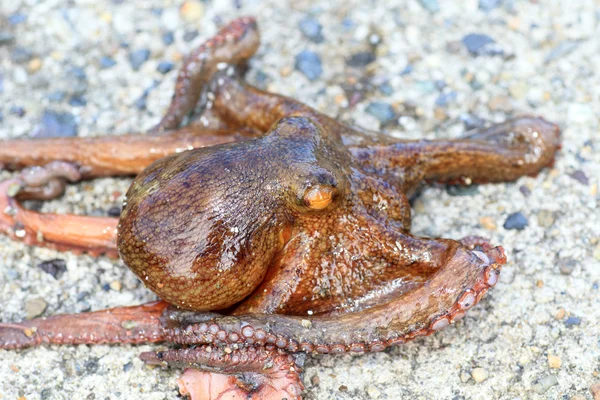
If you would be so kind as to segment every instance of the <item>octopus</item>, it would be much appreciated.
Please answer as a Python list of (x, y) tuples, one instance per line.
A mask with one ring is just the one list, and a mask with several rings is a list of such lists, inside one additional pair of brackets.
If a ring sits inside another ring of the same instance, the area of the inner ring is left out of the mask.
[[(0, 162), (4, 169), (21, 171), (0, 184), (0, 232), (26, 244), (95, 255), (118, 256), (160, 300), (147, 304), (13, 322), (0, 322), (0, 349), (13, 350), (42, 345), (165, 343), (168, 347), (140, 355), (146, 363), (186, 369), (179, 381), (181, 393), (196, 399), (298, 399), (303, 394), (302, 369), (307, 354), (377, 352), (435, 332), (459, 321), (497, 282), (506, 257), (503, 248), (477, 236), (456, 240), (412, 236), (410, 199), (423, 182), (465, 184), (513, 181), (524, 175), (534, 175), (553, 162), (560, 140), (560, 128), (540, 117), (524, 116), (474, 131), (456, 140), (400, 140), (381, 133), (349, 126), (293, 99), (260, 90), (243, 81), (244, 66), (260, 45), (256, 21), (249, 16), (232, 21), (188, 56), (178, 76), (172, 101), (162, 121), (148, 133), (117, 136), (5, 140), (0, 145)], [(120, 218), (42, 213), (25, 208), (23, 199), (55, 199), (69, 183), (99, 177), (137, 175), (127, 193)]]

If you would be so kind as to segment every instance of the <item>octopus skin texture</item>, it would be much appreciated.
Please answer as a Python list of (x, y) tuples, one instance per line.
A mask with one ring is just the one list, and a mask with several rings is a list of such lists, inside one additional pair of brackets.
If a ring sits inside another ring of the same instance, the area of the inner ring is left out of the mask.
[[(461, 184), (512, 181), (523, 175), (534, 175), (553, 162), (561, 134), (557, 126), (537, 117), (522, 117), (475, 131), (457, 140), (401, 140), (341, 123), (293, 99), (259, 90), (245, 83), (239, 70), (260, 46), (255, 19), (247, 17), (232, 21), (185, 59), (170, 107), (158, 125), (146, 134), (83, 138), (57, 138), (3, 141), (0, 146), (0, 163), (4, 169), (21, 171), (0, 184), (0, 231), (29, 245), (118, 257), (162, 300), (153, 303), (71, 315), (60, 315), (14, 323), (0, 322), (0, 349), (10, 350), (46, 344), (165, 343), (172, 347), (140, 355), (146, 363), (187, 369), (179, 381), (181, 393), (196, 399), (250, 398), (254, 399), (299, 398), (303, 389), (301, 375), (305, 354), (375, 352), (432, 333), (460, 320), (498, 281), (501, 265), (506, 262), (504, 250), (477, 236), (456, 240), (417, 237), (410, 234), (411, 214), (409, 199), (424, 181)], [(70, 181), (120, 175), (137, 175), (127, 194), (121, 219), (40, 213), (24, 208), (22, 200), (56, 198)]]

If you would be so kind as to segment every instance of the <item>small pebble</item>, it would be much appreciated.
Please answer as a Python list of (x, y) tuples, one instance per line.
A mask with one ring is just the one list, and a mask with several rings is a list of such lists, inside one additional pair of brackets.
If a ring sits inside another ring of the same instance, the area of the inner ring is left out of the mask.
[(481, 128), (485, 126), (485, 120), (474, 115), (469, 113), (461, 114), (460, 118), (464, 126), (465, 130), (469, 130)]
[(494, 39), (487, 35), (483, 34), (476, 33), (472, 33), (463, 37), (462, 42), (470, 53), (475, 56), (491, 56), (504, 54), (502, 50), (496, 43)]
[(0, 31), (0, 46), (10, 44), (14, 42), (15, 38), (15, 37), (12, 33), (5, 31)]
[(310, 16), (307, 16), (300, 20), (299, 24), (299, 28), (302, 33), (304, 37), (315, 43), (321, 43), (324, 41), (324, 37), (322, 33), (322, 25), (314, 18)]
[(137, 99), (135, 100), (134, 104), (137, 109), (141, 111), (146, 110), (147, 106), (147, 92), (143, 92), (145, 93)]
[(571, 258), (566, 258), (568, 259), (560, 259), (558, 262), (558, 266), (561, 274), (564, 275), (571, 275), (575, 268), (577, 264), (577, 261)]
[(120, 281), (116, 280), (112, 282), (111, 281), (110, 285), (109, 285), (112, 290), (117, 291), (121, 291), (122, 287), (122, 283)]
[(441, 9), (437, 0), (419, 0), (419, 2), (423, 8), (432, 13), (436, 13)]
[(117, 64), (115, 60), (113, 58), (106, 56), (104, 56), (100, 58), (100, 68), (105, 69), (111, 68)]
[(199, 34), (200, 33), (196, 30), (189, 30), (185, 32), (183, 36), (183, 40), (186, 42), (190, 42), (194, 40)]
[(535, 392), (539, 394), (542, 394), (552, 387), (558, 385), (558, 380), (555, 375), (548, 374), (550, 375), (544, 375), (538, 378), (532, 387)]
[(59, 279), (67, 270), (66, 261), (62, 259), (53, 259), (51, 260), (45, 261), (39, 264), (38, 263), (38, 268), (51, 275), (55, 279)]
[(123, 365), (123, 371), (126, 372), (127, 372), (132, 369), (133, 365), (133, 363), (131, 362), (129, 362)]
[(369, 64), (376, 60), (376, 55), (371, 52), (360, 52), (352, 55), (346, 62), (347, 65), (353, 67), (364, 67)]
[(134, 51), (129, 54), (129, 60), (131, 65), (134, 70), (138, 70), (149, 58), (150, 56), (150, 50), (146, 49), (139, 49)]
[(580, 317), (574, 316), (569, 316), (565, 321), (564, 323), (566, 327), (569, 327), (578, 326), (581, 324), (582, 320)]
[(185, 1), (180, 8), (180, 14), (184, 21), (191, 23), (198, 23), (202, 18), (204, 14), (204, 5), (199, 1)]
[(473, 379), (476, 383), (480, 383), (485, 381), (489, 376), (488, 371), (483, 368), (475, 368), (471, 371), (471, 375)]
[(87, 103), (86, 99), (84, 97), (77, 95), (73, 95), (75, 96), (71, 96), (68, 102), (68, 104), (74, 107), (82, 107), (86, 105)]
[(479, 9), (485, 12), (489, 12), (494, 9), (497, 8), (501, 5), (502, 1), (503, 0), (479, 0)]
[(497, 228), (497, 226), (493, 218), (491, 217), (481, 217), (479, 221), (480, 221), (480, 223), (485, 229), (495, 231)]
[(560, 308), (557, 312), (555, 316), (555, 319), (558, 320), (562, 320), (566, 315), (566, 310), (564, 308)]
[(18, 116), (19, 118), (23, 117), (26, 113), (25, 109), (21, 106), (11, 106), (10, 111), (9, 109), (10, 114)]
[(558, 369), (561, 367), (562, 363), (562, 361), (560, 357), (552, 355), (548, 355), (548, 364), (549, 368), (554, 369)]
[(63, 91), (54, 91), (47, 96), (47, 99), (52, 102), (59, 102), (63, 101), (66, 97), (66, 93)]
[(465, 196), (471, 196), (475, 195), (479, 193), (479, 186), (475, 184), (470, 185), (447, 185), (446, 191), (449, 195), (458, 197)]
[(28, 68), (29, 72), (34, 73), (40, 70), (42, 66), (42, 62), (41, 59), (36, 57), (29, 61), (28, 66)]
[(8, 20), (11, 25), (16, 25), (22, 23), (26, 21), (27, 17), (25, 14), (17, 13), (15, 13), (8, 17)]
[(119, 206), (111, 206), (107, 211), (108, 216), (113, 217), (119, 217), (121, 214), (121, 207)]
[(457, 97), (457, 93), (455, 91), (451, 91), (449, 92), (440, 94), (436, 100), (435, 101), (435, 105), (439, 107), (447, 107), (449, 103), (455, 101)]
[(18, 46), (11, 51), (11, 60), (16, 63), (23, 63), (28, 62), (32, 59), (33, 55), (31, 51), (25, 48)]
[(389, 103), (381, 102), (372, 102), (367, 106), (366, 111), (367, 113), (375, 117), (379, 120), (381, 124), (386, 124), (392, 121), (396, 118), (396, 114), (393, 108)]
[(91, 358), (85, 361), (84, 366), (86, 370), (89, 374), (93, 374), (97, 372), (99, 365), (98, 358), (94, 357)]
[(168, 31), (162, 34), (162, 40), (164, 45), (167, 46), (168, 46), (174, 43), (174, 34), (172, 31)]
[(506, 219), (503, 225), (504, 229), (511, 230), (523, 230), (528, 224), (528, 219), (520, 212), (516, 212), (509, 215)]
[(42, 117), (41, 124), (35, 128), (32, 134), (33, 137), (43, 138), (54, 137), (70, 137), (77, 136), (78, 127), (73, 114), (66, 112), (57, 112), (49, 110), (46, 110)]
[(570, 174), (569, 175), (570, 177), (584, 185), (589, 185), (589, 179), (583, 170), (577, 170)]
[(522, 184), (519, 188), (519, 190), (525, 197), (529, 197), (531, 195), (531, 191), (527, 186), (523, 185)]
[(299, 71), (303, 73), (308, 79), (312, 81), (316, 80), (321, 77), (322, 71), (322, 63), (320, 57), (317, 53), (308, 50), (304, 50), (299, 53), (295, 58), (295, 68)]
[(46, 301), (42, 298), (33, 298), (35, 299), (28, 300), (25, 305), (26, 319), (32, 319), (38, 317), (43, 314), (46, 309), (48, 305)]
[(554, 213), (548, 210), (540, 210), (537, 215), (538, 224), (543, 228), (547, 228), (551, 227), (554, 223), (556, 218)]
[(575, 41), (567, 41), (561, 42), (561, 43), (552, 49), (548, 55), (545, 60), (546, 63), (549, 63), (558, 59), (566, 56), (574, 51), (578, 47), (579, 43)]
[(162, 74), (165, 74), (171, 71), (174, 67), (174, 63), (167, 61), (161, 61), (157, 66), (157, 71)]

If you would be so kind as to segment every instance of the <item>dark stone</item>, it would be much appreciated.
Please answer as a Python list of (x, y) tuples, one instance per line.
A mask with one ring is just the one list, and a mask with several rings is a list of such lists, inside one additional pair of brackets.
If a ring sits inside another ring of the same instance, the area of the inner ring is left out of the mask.
[(577, 261), (571, 258), (566, 258), (568, 259), (560, 259), (558, 262), (558, 266), (561, 274), (564, 275), (571, 275), (575, 268), (577, 264)]
[(580, 317), (574, 316), (569, 316), (565, 321), (564, 323), (566, 327), (578, 326), (581, 324), (582, 320)]
[(56, 91), (51, 93), (47, 96), (47, 97), (49, 101), (54, 102), (62, 102), (66, 97), (66, 93), (62, 91)]
[(569, 175), (570, 177), (584, 185), (588, 185), (589, 183), (589, 179), (583, 170), (577, 170), (575, 171)]
[(157, 71), (162, 74), (165, 74), (169, 72), (174, 68), (174, 64), (172, 62), (166, 61), (161, 61), (157, 66)]
[(469, 130), (481, 128), (485, 126), (485, 120), (482, 119), (473, 114), (467, 113), (460, 115), (460, 118), (464, 126), (465, 130), (469, 131)]
[(83, 300), (88, 297), (89, 297), (90, 293), (87, 291), (81, 291), (83, 292), (79, 292), (76, 296), (76, 301), (79, 302)]
[(129, 362), (123, 365), (123, 371), (126, 372), (127, 372), (132, 369), (133, 365), (133, 363), (131, 362)]
[(435, 105), (439, 107), (447, 107), (450, 102), (454, 101), (457, 97), (457, 93), (455, 91), (451, 91), (447, 93), (441, 93), (438, 97), (435, 102)]
[(68, 104), (74, 107), (81, 107), (86, 105), (88, 103), (87, 102), (84, 97), (78, 95), (74, 95), (72, 96), (71, 96), (68, 102)]
[(531, 191), (527, 186), (523, 185), (519, 187), (520, 192), (526, 197), (529, 197), (531, 195)]
[(310, 16), (305, 16), (299, 23), (299, 28), (302, 33), (304, 37), (315, 43), (321, 43), (324, 41), (324, 37), (322, 33), (322, 25), (314, 18)]
[(479, 9), (485, 12), (489, 12), (494, 9), (500, 7), (502, 3), (502, 0), (479, 0)]
[(84, 366), (87, 372), (91, 374), (92, 374), (96, 373), (99, 367), (99, 359), (95, 357), (93, 357), (85, 361)]
[(503, 51), (490, 36), (484, 34), (472, 33), (463, 37), (462, 42), (470, 53), (475, 56), (487, 56), (502, 55)]
[(53, 278), (58, 279), (65, 273), (67, 269), (66, 265), (66, 261), (62, 259), (53, 259), (51, 260), (45, 261), (39, 264), (38, 267), (45, 272), (51, 275)]
[(71, 77), (78, 80), (85, 81), (87, 80), (87, 76), (85, 71), (84, 68), (80, 67), (74, 67), (70, 69), (70, 77)]
[(78, 127), (74, 115), (68, 112), (59, 112), (48, 110), (46, 110), (42, 117), (41, 124), (35, 128), (32, 134), (33, 137), (47, 138), (48, 137), (70, 137), (77, 136)]
[(121, 211), (122, 211), (120, 206), (111, 206), (107, 211), (108, 216), (114, 217), (118, 217), (121, 215)]
[(30, 50), (20, 46), (16, 46), (11, 52), (11, 60), (16, 63), (23, 63), (27, 62), (31, 60), (33, 56), (32, 52)]
[(26, 21), (27, 17), (25, 14), (17, 13), (14, 14), (8, 17), (8, 20), (11, 25), (17, 25)]
[(137, 70), (149, 59), (150, 55), (150, 50), (148, 49), (139, 49), (129, 53), (129, 60), (131, 65), (134, 70)]
[(376, 55), (371, 52), (360, 52), (352, 55), (346, 62), (347, 65), (353, 67), (364, 67), (369, 64), (376, 60)]
[(174, 35), (172, 31), (167, 31), (162, 34), (162, 40), (164, 45), (168, 46), (174, 43)]
[(523, 230), (528, 224), (528, 219), (520, 212), (516, 212), (509, 215), (504, 222), (503, 227), (508, 230)]
[(106, 283), (101, 286), (101, 287), (103, 291), (108, 292), (111, 290), (110, 285), (107, 283)]
[(317, 53), (308, 50), (304, 50), (298, 54), (295, 58), (295, 68), (299, 71), (303, 73), (308, 79), (312, 81), (316, 80), (321, 77), (322, 71), (322, 63), (320, 57)]
[(0, 46), (13, 43), (15, 39), (15, 37), (11, 32), (5, 31), (0, 31)]
[(135, 100), (134, 104), (138, 110), (142, 111), (146, 109), (147, 105), (147, 93), (145, 92), (144, 94), (137, 99)]
[(183, 40), (186, 42), (190, 42), (192, 41), (198, 36), (199, 32), (196, 30), (189, 30), (191, 31), (186, 31), (183, 36)]
[(393, 94), (394, 91), (392, 86), (388, 83), (387, 82), (382, 84), (378, 88), (381, 93), (382, 93), (389, 96), (389, 95)]
[(408, 75), (412, 73), (414, 68), (412, 65), (413, 64), (407, 64), (403, 70), (400, 73), (401, 76)]
[(366, 112), (375, 117), (379, 120), (381, 124), (386, 124), (392, 121), (396, 118), (396, 114), (393, 108), (389, 103), (383, 102), (372, 102), (366, 107)]
[(10, 114), (15, 115), (19, 117), (23, 117), (26, 113), (26, 110), (21, 106), (11, 106), (10, 111), (9, 109)]
[(475, 195), (479, 193), (479, 186), (474, 184), (470, 185), (448, 185), (446, 188), (446, 192), (450, 195), (456, 197), (471, 196)]
[(105, 69), (111, 68), (117, 64), (115, 60), (112, 58), (107, 56), (103, 56), (100, 60), (100, 68)]

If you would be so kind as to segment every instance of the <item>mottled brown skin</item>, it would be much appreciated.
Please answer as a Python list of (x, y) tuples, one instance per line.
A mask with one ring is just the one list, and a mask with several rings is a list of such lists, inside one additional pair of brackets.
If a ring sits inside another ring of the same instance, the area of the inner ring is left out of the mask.
[[(523, 117), (480, 130), (459, 140), (404, 141), (343, 124), (292, 99), (264, 92), (244, 83), (228, 65), (242, 64), (257, 50), (259, 40), (254, 19), (243, 18), (233, 22), (189, 56), (178, 78), (174, 98), (166, 115), (148, 136), (136, 134), (110, 138), (44, 139), (31, 148), (30, 141), (9, 141), (0, 146), (0, 163), (11, 169), (27, 168), (18, 177), (0, 184), (0, 206), (7, 211), (0, 218), (0, 229), (13, 238), (48, 247), (120, 255), (125, 264), (165, 302), (78, 315), (0, 325), (0, 348), (18, 348), (41, 344), (172, 342), (184, 348), (141, 355), (147, 363), (198, 368), (206, 373), (186, 373), (183, 391), (192, 392), (212, 387), (209, 397), (227, 393), (244, 394), (253, 398), (298, 397), (302, 387), (299, 377), (302, 359), (288, 354), (378, 351), (436, 331), (460, 319), (497, 281), (501, 266), (506, 260), (503, 250), (473, 236), (460, 241), (416, 237), (409, 233), (411, 217), (408, 199), (423, 181), (462, 183), (501, 182), (536, 173), (553, 162), (559, 143), (559, 128), (541, 118)], [(128, 192), (115, 237), (116, 219), (40, 214), (24, 209), (17, 200), (28, 198), (50, 198), (59, 195), (67, 180), (139, 173)], [(185, 122), (200, 100), (205, 102), (203, 113)], [(45, 150), (61, 147), (62, 161), (57, 164), (56, 154)], [(85, 221), (86, 229), (77, 236), (72, 227)], [(206, 378), (209, 386), (192, 386)], [(233, 375), (226, 379), (214, 373)], [(31, 168), (50, 163), (46, 168)]]

